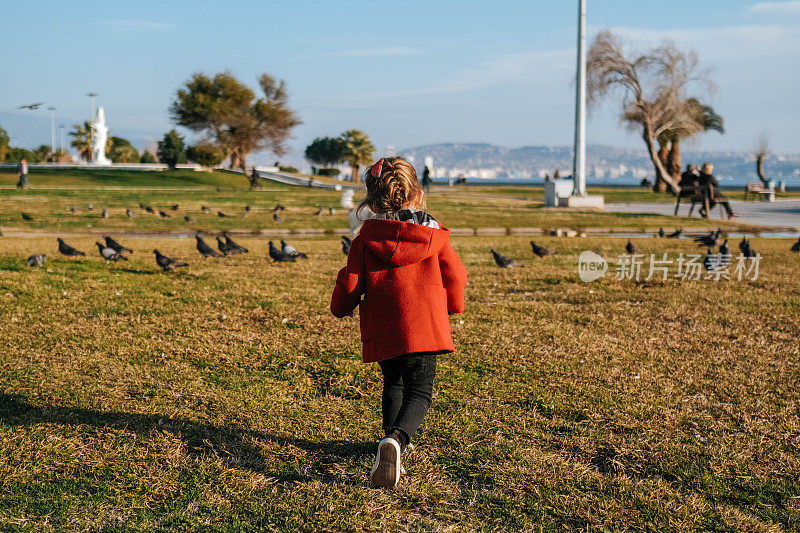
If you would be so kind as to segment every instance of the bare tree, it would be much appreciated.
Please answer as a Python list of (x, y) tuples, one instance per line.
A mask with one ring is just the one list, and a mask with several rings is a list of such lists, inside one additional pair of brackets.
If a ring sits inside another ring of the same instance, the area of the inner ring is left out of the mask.
[(769, 137), (765, 134), (761, 134), (756, 141), (753, 154), (756, 160), (756, 166), (757, 176), (764, 185), (767, 186), (768, 182), (764, 174), (763, 168), (764, 162), (767, 158), (769, 154)]
[(589, 103), (594, 106), (606, 95), (622, 93), (622, 112), (621, 119), (629, 130), (639, 132), (643, 139), (656, 172), (654, 190), (664, 192), (669, 188), (675, 195), (680, 192), (678, 181), (668, 170), (656, 147), (659, 137), (669, 130), (689, 132), (695, 132), (701, 129), (696, 120), (696, 109), (686, 96), (686, 90), (692, 83), (712, 88), (706, 73), (698, 71), (698, 58), (694, 52), (681, 52), (673, 43), (668, 41), (643, 53), (628, 57), (617, 39), (611, 31), (602, 31), (596, 37), (587, 54), (587, 86)]

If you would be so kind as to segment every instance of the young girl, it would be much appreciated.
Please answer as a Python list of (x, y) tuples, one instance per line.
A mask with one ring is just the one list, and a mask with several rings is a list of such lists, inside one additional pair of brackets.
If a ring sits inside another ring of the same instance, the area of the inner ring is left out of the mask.
[(352, 242), (346, 266), (339, 272), (331, 303), (331, 311), (337, 317), (351, 316), (355, 308), (359, 306), (363, 361), (379, 363), (384, 378), (382, 405), (384, 439), (380, 441), (370, 477), (375, 486), (393, 488), (397, 485), (402, 470), (401, 457), (431, 404), (437, 355), (455, 351), (447, 315), (463, 312), (466, 270), (449, 242), (450, 232), (424, 211), (424, 194), (412, 165), (399, 156), (378, 160), (366, 173), (367, 194), (357, 210), (368, 207), (375, 215), (365, 221), (359, 234)]

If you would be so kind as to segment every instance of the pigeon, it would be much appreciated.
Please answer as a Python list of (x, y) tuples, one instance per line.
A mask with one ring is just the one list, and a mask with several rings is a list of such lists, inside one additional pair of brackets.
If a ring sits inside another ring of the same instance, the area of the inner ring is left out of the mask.
[(85, 256), (85, 253), (80, 251), (65, 243), (62, 238), (58, 238), (58, 248), (60, 253), (67, 256)]
[(21, 212), (21, 216), (24, 221), (32, 221), (34, 220), (33, 216), (27, 213), (23, 212)]
[(109, 236), (105, 236), (104, 238), (106, 246), (114, 250), (119, 253), (133, 253), (133, 251), (127, 247), (123, 246)]
[(73, 206), (72, 205), (69, 209), (69, 211), (73, 214), (80, 214), (81, 212), (81, 211)]
[(790, 251), (796, 253), (800, 253), (800, 238), (798, 238), (798, 240), (790, 249)]
[(204, 258), (213, 257), (221, 257), (222, 255), (207, 244), (199, 235), (195, 235), (197, 243), (196, 245), (198, 250)]
[(507, 257), (503, 255), (496, 251), (492, 247), (491, 252), (497, 265), (503, 268), (521, 267), (525, 265), (513, 259)]
[(694, 237), (694, 241), (700, 246), (711, 247), (718, 245), (721, 237), (722, 229), (718, 229), (711, 232), (707, 235), (698, 236)]
[(171, 206), (171, 210), (176, 211), (179, 209), (179, 204), (175, 204)]
[(163, 218), (171, 218), (171, 215), (168, 214), (162, 210), (160, 210), (159, 213), (160, 217)]
[(679, 236), (683, 233), (683, 229), (681, 228), (667, 235), (666, 238), (679, 238)]
[(664, 227), (660, 227), (658, 231), (658, 237), (660, 238), (664, 238), (665, 236), (665, 232), (663, 228)]
[(280, 218), (277, 213), (276, 211), (274, 214), (273, 212), (273, 218), (274, 222), (279, 223), (284, 222), (284, 219)]
[(110, 217), (109, 210), (105, 207), (103, 207), (102, 210), (101, 215), (103, 219), (107, 219)]
[(716, 270), (720, 263), (719, 256), (713, 254), (710, 248), (707, 250), (707, 254), (704, 260), (704, 267), (708, 272), (712, 272)]
[(136, 218), (136, 216), (134, 212), (130, 209), (126, 209), (126, 216), (129, 218)]
[(144, 209), (147, 212), (153, 214), (155, 214), (155, 210), (150, 206), (144, 206), (143, 210)]
[(276, 204), (272, 211), (274, 213), (285, 210), (285, 209), (286, 208), (279, 203), (277, 204)]
[(242, 253), (241, 251), (228, 245), (221, 237), (217, 236), (216, 239), (218, 248), (225, 256), (233, 254), (237, 254)]
[(222, 218), (230, 216), (220, 211), (218, 211), (218, 217)]
[(35, 254), (27, 258), (26, 262), (27, 266), (32, 267), (39, 267), (43, 266), (48, 257), (44, 254)]
[(328, 207), (329, 215), (334, 215), (336, 214), (336, 210), (335, 207), (331, 206)]
[(638, 250), (636, 246), (632, 243), (630, 239), (628, 239), (628, 241), (625, 247), (626, 252), (629, 254), (635, 254)]
[(269, 241), (269, 255), (273, 260), (273, 262), (294, 262), (296, 258), (286, 256), (282, 251), (275, 247), (273, 241)]
[(208, 214), (212, 211), (206, 206), (202, 206), (201, 209), (201, 210), (204, 214)]
[(247, 205), (244, 207), (244, 211), (248, 213), (251, 211), (251, 207), (250, 205)]
[(160, 253), (156, 248), (153, 252), (155, 253), (156, 259), (157, 264), (165, 271), (169, 271), (173, 270), (177, 267), (188, 266), (187, 263), (174, 260)]
[(315, 216), (319, 216), (322, 215), (323, 211), (323, 209), (320, 205), (315, 213)]
[(92, 203), (90, 203), (87, 205), (87, 209), (91, 211), (92, 209), (93, 211), (94, 207)]
[(307, 258), (306, 254), (298, 251), (295, 247), (291, 245), (286, 243), (285, 241), (281, 240), (281, 246), (282, 244), (281, 251), (284, 256), (294, 258)]
[(239, 250), (241, 252), (245, 253), (249, 253), (248, 249), (240, 245), (234, 241), (226, 234), (224, 234), (226, 244), (232, 248)]
[(100, 255), (107, 261), (105, 262), (123, 260), (127, 261), (128, 259), (112, 248), (104, 246), (101, 242), (95, 242), (98, 247)]
[(740, 251), (745, 258), (754, 258), (757, 254), (752, 248), (749, 240), (748, 241), (746, 235), (738, 245)]
[(723, 243), (719, 246), (719, 256), (721, 265), (731, 265), (732, 255), (730, 249), (728, 245), (728, 239), (725, 239)]
[(553, 255), (559, 253), (554, 249), (549, 249), (542, 246), (537, 245), (534, 241), (530, 241), (531, 246), (534, 254), (540, 257), (545, 257), (549, 255)]
[(750, 246), (750, 244), (746, 236), (747, 235), (745, 235), (740, 242), (738, 246), (739, 250), (743, 253), (744, 253), (746, 249)]
[(345, 256), (349, 254), (349, 250), (352, 242), (351, 239), (346, 236), (342, 236), (341, 238), (342, 244), (342, 250)]
[(188, 215), (186, 215), (185, 214), (184, 219), (187, 223), (191, 223), (195, 222), (195, 219), (192, 217)]

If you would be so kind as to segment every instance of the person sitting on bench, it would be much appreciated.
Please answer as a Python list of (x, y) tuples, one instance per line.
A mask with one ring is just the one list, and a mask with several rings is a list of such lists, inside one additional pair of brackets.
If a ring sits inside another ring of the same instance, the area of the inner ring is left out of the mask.
[[(729, 219), (738, 216), (732, 209), (729, 202), (729, 199), (719, 192), (719, 183), (713, 175), (713, 165), (707, 161), (702, 167), (699, 178), (699, 184), (701, 188), (706, 188), (710, 189), (709, 202), (709, 210), (713, 208), (718, 202), (724, 208)], [(701, 215), (706, 216), (705, 210), (701, 208)]]
[(693, 189), (698, 187), (699, 183), (700, 175), (698, 169), (696, 165), (690, 163), (687, 166), (685, 171), (681, 174), (679, 185), (682, 189), (687, 188)]

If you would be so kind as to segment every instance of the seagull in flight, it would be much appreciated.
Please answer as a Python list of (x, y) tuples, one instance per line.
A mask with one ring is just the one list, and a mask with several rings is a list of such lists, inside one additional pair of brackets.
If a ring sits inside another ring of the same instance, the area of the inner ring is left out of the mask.
[(22, 109), (35, 110), (37, 109), (44, 104), (43, 102), (40, 102), (32, 104), (19, 106), (18, 105), (17, 109)]

